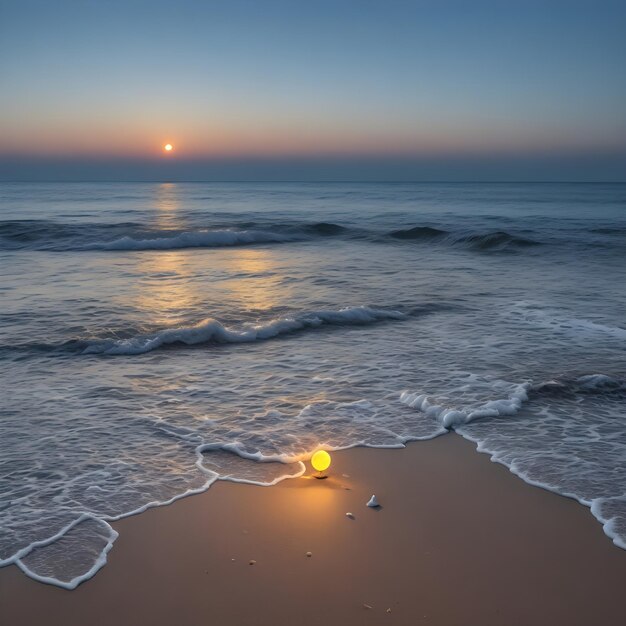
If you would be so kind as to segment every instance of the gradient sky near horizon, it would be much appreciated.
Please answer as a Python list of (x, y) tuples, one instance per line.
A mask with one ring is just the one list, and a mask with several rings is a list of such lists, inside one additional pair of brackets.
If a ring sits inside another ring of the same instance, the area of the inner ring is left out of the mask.
[[(202, 163), (240, 170), (242, 178), (254, 178), (262, 162), (310, 164), (302, 170), (313, 178), (324, 158), (349, 167), (367, 161), (369, 173), (376, 179), (376, 162), (393, 179), (393, 163), (427, 165), (434, 179), (454, 162), (457, 178), (480, 162), (482, 179), (504, 163), (548, 166), (572, 161), (574, 178), (584, 178), (585, 166), (613, 181), (626, 163), (626, 2), (501, 2), (299, 1), (137, 1), (59, 0), (52, 2), (0, 0), (0, 165), (7, 172), (1, 178), (36, 179), (47, 166), (64, 179), (80, 179), (100, 169), (106, 179), (123, 166), (143, 177), (167, 175), (167, 167), (184, 179), (187, 172), (202, 173)], [(164, 155), (162, 145), (174, 144), (172, 154)]]

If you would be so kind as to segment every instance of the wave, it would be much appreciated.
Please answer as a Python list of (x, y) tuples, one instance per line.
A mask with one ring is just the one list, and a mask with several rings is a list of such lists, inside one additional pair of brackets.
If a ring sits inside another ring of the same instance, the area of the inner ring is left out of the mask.
[(296, 227), (288, 225), (281, 225), (272, 227), (276, 230), (239, 230), (232, 228), (181, 232), (176, 235), (145, 239), (139, 239), (128, 236), (109, 242), (97, 242), (84, 246), (85, 249), (114, 250), (124, 251), (141, 250), (163, 250), (187, 248), (206, 248), (242, 245), (260, 243), (279, 243), (296, 241), (308, 238), (313, 235), (326, 236), (338, 235), (349, 231), (345, 227), (332, 223), (321, 222)]
[(205, 227), (197, 226), (187, 230), (165, 229), (154, 229), (136, 222), (96, 223), (81, 222), (69, 223), (50, 220), (0, 220), (0, 244), (7, 249), (27, 249), (61, 251), (104, 250), (108, 251), (158, 250), (245, 245), (260, 243), (278, 243), (349, 234), (349, 228), (331, 222), (300, 223), (296, 222), (273, 223), (241, 222), (220, 223)]
[[(380, 232), (372, 228), (326, 222), (276, 221), (257, 218), (253, 221), (237, 219), (237, 215), (227, 216), (221, 214), (204, 218), (213, 222), (206, 224), (190, 224), (189, 229), (159, 229), (144, 223), (127, 221), (110, 223), (90, 222), (67, 222), (35, 219), (15, 220), (0, 220), (0, 247), (7, 249), (25, 249), (60, 251), (79, 251), (88, 250), (121, 251), (162, 250), (193, 248), (207, 248), (268, 243), (272, 244), (323, 239), (334, 237), (381, 243), (392, 241), (400, 242), (445, 245), (481, 252), (513, 252), (540, 245), (541, 241), (503, 230), (470, 230), (460, 225), (448, 227), (433, 225), (419, 225)], [(569, 240), (560, 240), (562, 244), (577, 244), (589, 246), (612, 246), (620, 242), (606, 238), (601, 244), (587, 238), (588, 234), (622, 235), (626, 230), (623, 226), (588, 229)]]
[(27, 247), (37, 249), (56, 249), (63, 250), (80, 248), (81, 244), (88, 243), (90, 239), (99, 237), (108, 238), (132, 232), (137, 233), (146, 232), (145, 227), (135, 222), (95, 223), (70, 223), (47, 220), (27, 219), (23, 220), (10, 220), (0, 221), (0, 239), (4, 244), (17, 249)]
[(274, 244), (314, 240), (318, 238), (339, 237), (368, 240), (379, 243), (389, 239), (410, 242), (439, 243), (481, 251), (503, 251), (538, 245), (536, 241), (501, 231), (477, 232), (454, 232), (437, 227), (421, 225), (392, 231), (382, 235), (373, 231), (346, 226), (330, 222), (315, 222), (311, 223), (291, 222), (272, 223), (248, 222), (217, 224), (212, 227), (196, 227), (189, 230), (156, 230), (135, 222), (105, 223), (66, 223), (47, 220), (9, 220), (0, 222), (0, 241), (10, 249), (28, 248), (37, 250), (70, 251), (100, 250), (105, 251), (124, 251), (165, 250), (195, 248), (211, 248), (269, 243)]
[(539, 242), (503, 231), (492, 231), (481, 233), (460, 234), (429, 226), (418, 226), (410, 228), (392, 231), (387, 236), (400, 240), (421, 241), (431, 241), (442, 242), (454, 246), (464, 247), (480, 251), (499, 251), (540, 245)]
[(266, 231), (239, 231), (228, 229), (224, 230), (184, 232), (173, 236), (148, 239), (137, 239), (127, 236), (108, 242), (101, 242), (84, 245), (82, 249), (91, 250), (129, 251), (138, 250), (165, 250), (187, 248), (218, 247), (242, 245), (256, 243), (273, 243), (293, 241), (294, 237)]
[(450, 234), (448, 231), (426, 226), (418, 226), (408, 229), (403, 229), (390, 232), (389, 236), (397, 239), (410, 240), (418, 240), (440, 238)]
[(304, 231), (325, 236), (336, 235), (340, 234), (345, 233), (349, 230), (348, 228), (337, 224), (325, 222), (319, 222), (321, 223), (316, 223), (303, 227)]
[[(392, 242), (398, 243), (447, 246), (485, 253), (519, 252), (527, 248), (540, 246), (544, 242), (504, 231), (484, 231), (473, 232), (462, 229), (447, 229), (430, 226), (418, 226), (381, 232), (370, 228), (347, 226), (329, 222), (303, 223), (226, 222), (208, 226), (190, 226), (189, 230), (167, 229), (155, 229), (141, 223), (60, 223), (42, 220), (0, 221), (0, 250), (27, 250), (62, 252), (98, 251), (121, 252), (206, 248), (319, 241), (332, 238), (381, 244)], [(551, 245), (575, 245), (607, 248), (622, 251), (623, 247), (581, 239), (551, 241)]]
[(400, 394), (400, 401), (410, 407), (416, 409), (437, 420), (443, 427), (448, 429), (465, 424), (478, 419), (513, 415), (519, 411), (524, 401), (528, 400), (528, 392), (531, 387), (531, 383), (521, 383), (513, 386), (506, 398), (490, 400), (472, 407), (461, 409), (449, 407), (439, 404), (426, 394), (412, 393), (405, 391)]
[(468, 245), (470, 247), (479, 250), (502, 250), (513, 247), (527, 247), (539, 245), (539, 242), (529, 239), (513, 235), (504, 231), (497, 231), (488, 233), (467, 235), (456, 239), (456, 242)]
[(481, 419), (515, 415), (522, 407), (523, 403), (534, 397), (553, 396), (577, 396), (581, 394), (613, 394), (626, 392), (626, 382), (604, 374), (591, 374), (572, 379), (557, 379), (536, 383), (527, 382), (521, 383), (508, 383), (504, 381), (496, 381), (486, 386), (494, 393), (504, 390), (506, 396), (481, 402), (474, 399), (469, 401), (468, 406), (461, 408), (455, 408), (424, 393), (412, 393), (404, 390), (399, 397), (401, 402), (435, 419), (445, 428), (451, 429)]
[(247, 343), (264, 340), (288, 333), (328, 325), (364, 325), (386, 320), (402, 320), (406, 318), (405, 314), (397, 311), (376, 309), (363, 306), (331, 310), (307, 312), (291, 317), (280, 318), (256, 326), (245, 326), (240, 329), (227, 328), (217, 320), (209, 318), (193, 326), (165, 329), (152, 334), (139, 335), (128, 339), (111, 339), (90, 341), (82, 351), (83, 354), (124, 355), (132, 355), (143, 354), (164, 346), (175, 344), (194, 345), (208, 343), (224, 344), (231, 343)]

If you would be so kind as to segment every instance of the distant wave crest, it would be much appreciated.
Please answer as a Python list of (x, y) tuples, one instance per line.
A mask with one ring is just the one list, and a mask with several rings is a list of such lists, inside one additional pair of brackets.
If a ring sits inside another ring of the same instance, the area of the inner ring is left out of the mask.
[(392, 231), (389, 235), (394, 238), (405, 240), (419, 240), (439, 238), (449, 234), (448, 231), (427, 226), (419, 226), (411, 228)]
[(186, 248), (215, 247), (232, 246), (255, 243), (270, 243), (292, 241), (293, 237), (273, 232), (249, 230), (239, 231), (227, 229), (223, 230), (183, 232), (177, 235), (150, 239), (137, 239), (127, 236), (108, 242), (101, 242), (85, 245), (84, 249), (132, 251), (133, 250), (164, 250)]
[(389, 241), (441, 244), (478, 251), (503, 251), (538, 245), (536, 241), (503, 231), (483, 232), (454, 231), (428, 225), (421, 225), (399, 229), (384, 233), (328, 222), (230, 223), (191, 227), (187, 230), (174, 230), (152, 229), (136, 222), (106, 223), (68, 223), (49, 220), (9, 220), (0, 222), (0, 246), (11, 249), (27, 249), (62, 251), (151, 251), (194, 248), (212, 248), (269, 243), (274, 244), (321, 239), (332, 237), (353, 238), (379, 243)]
[(458, 246), (480, 251), (495, 251), (539, 245), (539, 242), (502, 231), (462, 234), (450, 232), (446, 230), (428, 226), (416, 226), (416, 227), (392, 231), (388, 235), (395, 239), (417, 241), (440, 241), (453, 246)]
[(511, 247), (526, 247), (538, 245), (536, 241), (518, 236), (516, 236), (504, 231), (497, 231), (480, 234), (472, 234), (460, 237), (456, 241), (460, 243), (465, 244), (472, 248), (480, 250), (486, 250), (505, 249)]
[(191, 227), (187, 230), (175, 230), (153, 229), (136, 222), (110, 223), (68, 223), (49, 220), (9, 220), (0, 222), (0, 247), (15, 249), (27, 248), (36, 250), (77, 251), (91, 250), (118, 251), (164, 250), (190, 248), (207, 248), (265, 243), (278, 243), (307, 240), (319, 237), (330, 237), (350, 233), (349, 228), (331, 222), (301, 223), (238, 223)]

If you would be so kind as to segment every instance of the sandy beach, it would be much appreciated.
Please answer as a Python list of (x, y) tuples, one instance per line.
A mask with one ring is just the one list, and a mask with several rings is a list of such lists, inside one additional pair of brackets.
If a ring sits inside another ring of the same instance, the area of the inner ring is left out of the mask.
[[(72, 592), (37, 583), (12, 566), (0, 570), (0, 623), (10, 625), (179, 625), (212, 624), (235, 625), (394, 624), (489, 625), (622, 624), (624, 616), (623, 583), (626, 578), (626, 553), (612, 544), (588, 510), (576, 502), (526, 484), (454, 434), (395, 450), (358, 448), (334, 454), (329, 478), (321, 481), (307, 476), (266, 488), (223, 481), (206, 492), (113, 524), (120, 535), (103, 570)], [(364, 505), (374, 492), (383, 506), (376, 511)]]

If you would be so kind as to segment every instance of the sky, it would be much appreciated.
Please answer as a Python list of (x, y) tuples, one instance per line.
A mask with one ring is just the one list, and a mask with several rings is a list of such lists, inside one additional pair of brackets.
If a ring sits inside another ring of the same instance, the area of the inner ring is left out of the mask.
[[(526, 1), (462, 1), (238, 0), (210, 1), (0, 0), (0, 180), (626, 180), (626, 2)], [(168, 154), (162, 148), (169, 142), (175, 148)]]

